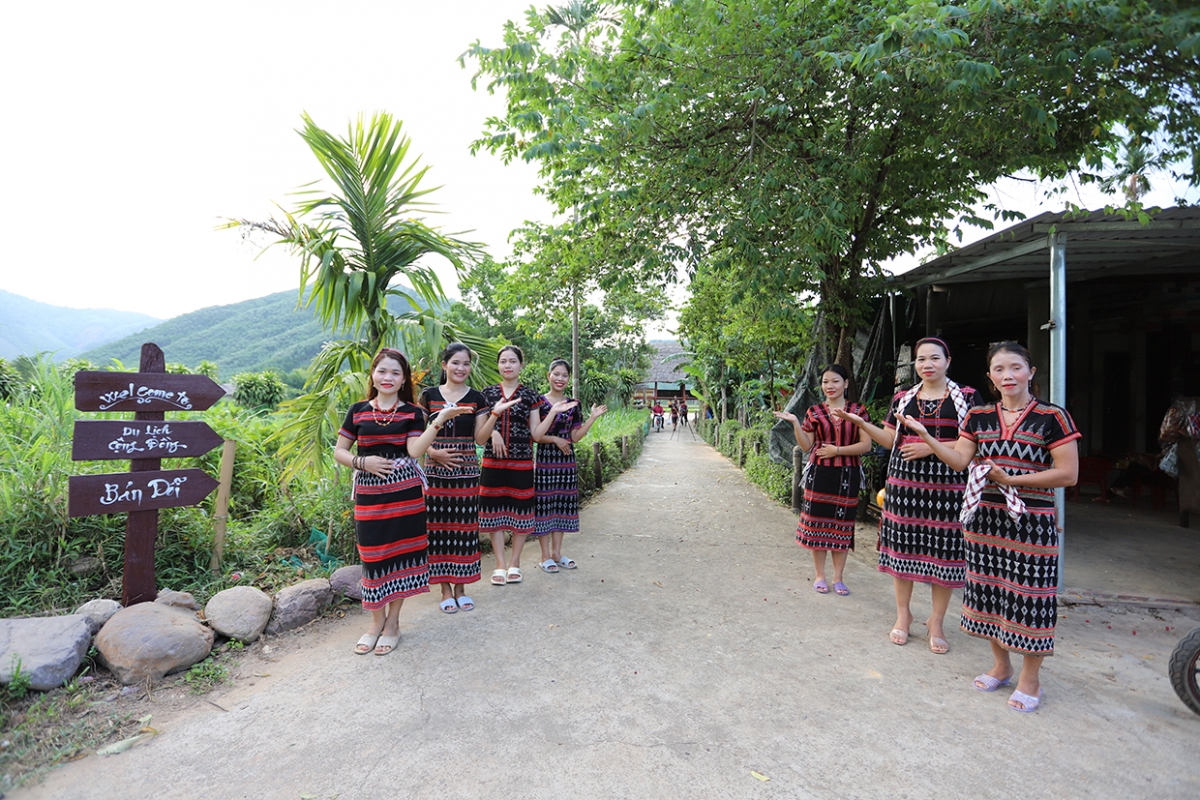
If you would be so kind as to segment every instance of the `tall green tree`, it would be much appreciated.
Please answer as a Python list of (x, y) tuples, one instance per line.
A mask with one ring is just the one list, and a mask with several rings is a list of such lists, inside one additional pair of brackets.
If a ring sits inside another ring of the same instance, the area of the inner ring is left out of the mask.
[[(380, 346), (401, 347), (414, 359), (436, 360), (445, 341), (462, 340), (484, 356), (495, 349), (491, 343), (438, 318), (447, 305), (445, 292), (429, 258), (444, 258), (461, 274), (483, 255), (479, 245), (449, 236), (426, 224), (418, 215), (429, 207), (424, 197), (434, 190), (420, 186), (429, 168), (408, 157), (410, 139), (402, 133), (402, 122), (383, 112), (366, 120), (360, 115), (342, 138), (322, 129), (305, 113), (299, 134), (307, 143), (332, 186), (312, 184), (298, 193), (299, 202), (280, 219), (261, 221), (235, 219), (222, 226), (266, 234), (298, 255), (301, 263), (299, 294), (302, 303), (315, 303), (322, 325), (349, 338), (328, 342), (311, 364), (305, 394), (280, 406), (288, 418), (281, 430), (284, 440), (279, 452), (288, 462), (288, 478), (305, 468), (321, 469), (346, 405), (366, 394), (366, 369)], [(483, 356), (474, 380), (486, 383), (496, 380), (494, 360)], [(406, 299), (413, 310), (398, 314), (389, 313), (388, 300), (394, 298)]]
[[(1125, 131), (1155, 138), (1167, 152), (1191, 159), (1182, 177), (1195, 182), (1198, 108), (1197, 12), (1181, 3), (1122, 0), (1101, 4), (1076, 0), (970, 0), (959, 5), (921, 0), (869, 0), (865, 2), (764, 0), (617, 0), (594, 5), (589, 25), (565, 24), (561, 12), (531, 13), (524, 24), (507, 23), (500, 48), (474, 44), (463, 57), (477, 64), (475, 80), (506, 94), (506, 113), (488, 120), (476, 147), (538, 163), (545, 193), (564, 215), (575, 209), (598, 228), (614, 266), (654, 279), (678, 265), (725, 264), (732, 299), (752, 288), (819, 299), (829, 327), (823, 332), (839, 362), (850, 365), (851, 343), (884, 261), (923, 246), (944, 245), (966, 222), (988, 227), (986, 184), (1022, 169), (1053, 178), (1112, 156)], [(1003, 220), (1018, 215), (991, 208)]]

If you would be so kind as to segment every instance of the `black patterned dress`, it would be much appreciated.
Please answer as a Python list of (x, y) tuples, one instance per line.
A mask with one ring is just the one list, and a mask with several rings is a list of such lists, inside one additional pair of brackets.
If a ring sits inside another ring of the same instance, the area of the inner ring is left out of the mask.
[[(489, 412), (490, 406), (478, 390), (468, 389), (465, 395), (452, 405), (471, 409), (472, 413), (465, 414), (452, 418), (444, 426), (430, 447), (455, 452), (465, 463), (457, 467), (440, 466), (427, 458), (425, 467), (428, 483), (426, 490), (429, 578), (431, 584), (443, 583), (464, 584), (479, 581), (481, 572), (479, 537), (479, 489), (480, 469), (475, 440), (476, 418)], [(432, 417), (448, 405), (442, 395), (439, 386), (423, 389), (418, 402)]]
[[(961, 627), (966, 633), (995, 641), (1007, 650), (1034, 656), (1052, 656), (1057, 615), (1058, 539), (1053, 489), (1017, 487), (1027, 511), (1015, 522), (1007, 512), (1006, 503), (996, 484), (988, 482), (976, 513), (964, 530), (967, 563)], [(990, 459), (1013, 475), (1045, 471), (1053, 466), (1052, 450), (1082, 437), (1069, 414), (1058, 406), (1034, 400), (1011, 426), (1005, 426), (994, 404), (971, 410), (962, 428), (962, 435), (976, 443), (976, 459)]]
[[(574, 442), (570, 447), (570, 454), (563, 453), (555, 443), (538, 443), (536, 451), (537, 457), (535, 476), (535, 535), (539, 536), (551, 533), (579, 532), (579, 508), (577, 467)], [(583, 418), (580, 406), (556, 415), (546, 435), (560, 437), (571, 442), (572, 432), (583, 425)], [(543, 395), (540, 413), (543, 419), (550, 413), (552, 402)]]
[(500, 385), (493, 385), (482, 390), (482, 394), (489, 407), (519, 397), (520, 402), (504, 411), (496, 422), (494, 432), (499, 432), (507, 450), (506, 456), (500, 459), (494, 455), (490, 436), (485, 446), (480, 479), (480, 534), (486, 534), (511, 530), (514, 534), (527, 535), (535, 532), (535, 501), (533, 452), (529, 418), (531, 412), (540, 406), (540, 398), (535, 391), (519, 384), (512, 395), (505, 395)]
[(402, 459), (392, 473), (382, 478), (365, 471), (356, 471), (354, 513), (357, 544), (362, 562), (362, 606), (371, 610), (380, 609), (392, 601), (428, 591), (426, 512), (421, 476), (415, 461), (407, 456), (408, 439), (419, 437), (425, 429), (425, 415), (422, 408), (401, 402), (394, 413), (377, 411), (367, 400), (352, 405), (338, 434), (357, 444), (358, 455)]
[[(834, 418), (825, 402), (808, 408), (800, 428), (813, 436), (814, 444), (809, 456), (809, 464), (803, 476), (804, 500), (796, 536), (798, 545), (815, 550), (853, 550), (855, 523), (861, 485), (861, 460), (859, 456), (836, 456), (828, 458), (817, 458), (816, 449), (827, 444), (843, 448), (860, 442), (859, 430), (854, 423)], [(867, 408), (861, 404), (850, 402), (845, 407), (846, 411), (869, 421)]]
[[(961, 588), (965, 582), (965, 562), (960, 515), (967, 474), (953, 470), (932, 454), (912, 461), (905, 461), (901, 455), (900, 446), (921, 440), (905, 427), (890, 453), (880, 525), (879, 570), (902, 579), (954, 588)], [(903, 412), (918, 419), (935, 438), (952, 446), (959, 436), (959, 419), (955, 403), (948, 395), (938, 400), (926, 401), (914, 395)], [(883, 425), (889, 429), (896, 429), (895, 406), (905, 397), (906, 391), (894, 397)], [(980, 405), (976, 390), (965, 386), (959, 388), (968, 407)]]

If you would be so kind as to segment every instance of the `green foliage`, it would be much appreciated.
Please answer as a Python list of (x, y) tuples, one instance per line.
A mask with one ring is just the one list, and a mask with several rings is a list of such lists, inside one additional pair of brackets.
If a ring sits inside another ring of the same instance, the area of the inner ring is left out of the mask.
[(0, 358), (0, 400), (8, 400), (14, 397), (19, 389), (20, 385), (20, 377), (15, 368), (6, 359)]
[(228, 680), (230, 676), (229, 669), (212, 655), (192, 666), (187, 672), (184, 678), (185, 683), (189, 686), (192, 694), (204, 694)]
[(272, 410), (283, 400), (288, 388), (278, 374), (269, 371), (258, 373), (242, 373), (234, 376), (233, 381), (235, 388), (234, 396), (237, 403), (246, 408), (256, 410)]
[(10, 701), (23, 699), (31, 689), (31, 681), (27, 673), (22, 672), (20, 656), (14, 653), (12, 657), (12, 673), (11, 678), (4, 688), (6, 701)]
[(578, 212), (582, 230), (537, 231), (535, 235), (604, 254), (603, 272), (654, 282), (668, 280), (680, 263), (721, 273), (732, 301), (755, 289), (778, 297), (818, 297), (826, 321), (821, 336), (838, 362), (852, 368), (849, 345), (881, 278), (880, 263), (923, 246), (944, 247), (965, 228), (1020, 216), (992, 202), (986, 186), (1021, 169), (1052, 180), (1112, 160), (1126, 132), (1169, 161), (1181, 161), (1178, 176), (1192, 185), (1200, 181), (1200, 35), (1200, 11), (1183, 3), (969, 0), (959, 5), (896, 0), (788, 2), (784, 0), (677, 0), (631, 0), (528, 13), (523, 23), (507, 23), (500, 46), (472, 45), (463, 57), (478, 66), (473, 80), (505, 95), (506, 113), (488, 119), (474, 148), (537, 163), (544, 193), (562, 215)]
[[(492, 338), (520, 346), (525, 355), (525, 368), (520, 379), (527, 385), (546, 390), (546, 375), (549, 363), (558, 358), (572, 359), (572, 330), (570, 316), (539, 305), (522, 306), (525, 291), (514, 288), (521, 280), (500, 264), (487, 260), (473, 268), (461, 285), (465, 302), (453, 307), (446, 317), (455, 324), (476, 330)], [(623, 304), (616, 294), (610, 293), (603, 309), (591, 304), (581, 305), (579, 316), (579, 340), (581, 400), (588, 404), (603, 402), (611, 390), (615, 395), (613, 405), (627, 401), (649, 362), (650, 347), (645, 342), (644, 323), (662, 311)]]
[[(70, 454), (73, 423), (81, 415), (74, 409), (72, 381), (44, 357), (26, 364), (31, 381), (10, 404), (0, 404), (0, 518), (0, 578), (7, 589), (0, 600), (0, 616), (64, 612), (93, 597), (120, 597), (123, 566), (124, 517), (116, 514), (67, 519), (67, 479), (71, 475), (114, 471), (113, 462), (71, 462)], [(229, 577), (234, 572), (268, 590), (320, 572), (319, 561), (306, 545), (312, 527), (332, 533), (333, 553), (346, 562), (354, 556), (353, 524), (347, 477), (339, 473), (284, 490), (277, 444), (273, 437), (279, 421), (223, 401), (204, 413), (177, 415), (182, 419), (204, 419), (221, 435), (238, 443), (223, 574), (214, 578), (208, 570), (212, 536), (211, 499), (197, 507), (161, 510), (155, 568), (161, 587), (187, 587), (201, 599), (239, 581)], [(213, 476), (219, 472), (219, 448), (198, 459), (181, 459), (172, 466), (201, 468)], [(283, 564), (274, 553), (281, 550), (300, 557), (302, 567)], [(128, 414), (89, 414), (89, 418), (128, 419)]]
[[(601, 442), (602, 478), (605, 483), (615, 479), (622, 472), (636, 462), (642, 451), (648, 428), (645, 412), (633, 409), (611, 410), (596, 421), (586, 437), (575, 445), (581, 499), (595, 494), (595, 468), (592, 442)], [(621, 450), (622, 439), (625, 435), (629, 437), (628, 459), (622, 459)]]

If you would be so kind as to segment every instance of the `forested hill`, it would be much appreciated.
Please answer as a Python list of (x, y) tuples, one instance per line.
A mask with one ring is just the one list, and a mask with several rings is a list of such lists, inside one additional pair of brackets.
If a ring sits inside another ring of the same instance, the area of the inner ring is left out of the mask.
[(39, 352), (52, 353), (54, 359), (59, 361), (76, 356), (100, 343), (144, 329), (161, 321), (149, 315), (108, 309), (77, 309), (51, 305), (0, 290), (0, 358), (10, 359), (22, 355), (32, 356)]
[[(282, 373), (307, 366), (325, 342), (339, 337), (324, 330), (316, 319), (314, 307), (297, 308), (297, 292), (290, 290), (231, 305), (209, 307), (173, 318), (156, 326), (88, 351), (83, 356), (100, 365), (105, 365), (114, 357), (129, 369), (136, 369), (142, 343), (154, 342), (162, 348), (168, 362), (180, 363), (193, 368), (205, 360), (218, 364), (221, 380), (228, 380), (238, 373), (272, 369)], [(402, 301), (393, 298), (388, 309), (400, 314), (410, 307)]]

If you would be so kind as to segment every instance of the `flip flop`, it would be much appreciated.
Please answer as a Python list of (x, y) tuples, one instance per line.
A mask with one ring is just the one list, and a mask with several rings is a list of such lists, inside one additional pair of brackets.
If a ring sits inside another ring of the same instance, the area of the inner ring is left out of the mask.
[(552, 559), (548, 559), (538, 565), (544, 572), (551, 573), (556, 573), (560, 570), (558, 564)]
[(846, 596), (850, 594), (850, 591), (844, 583), (840, 582), (835, 582), (833, 587), (836, 594), (840, 596)]
[(491, 576), (491, 581), (492, 585), (502, 586), (506, 584), (506, 571), (503, 569), (495, 569)]
[(364, 655), (370, 653), (375, 647), (380, 635), (378, 634), (364, 634), (358, 641), (355, 646), (354, 653), (360, 655)]
[[(395, 649), (398, 643), (400, 638), (399, 634), (392, 636), (380, 636), (374, 650), (375, 656), (383, 656), (387, 655)], [(381, 652), (380, 648), (388, 648)]]
[(454, 598), (446, 598), (439, 603), (439, 606), (443, 612), (450, 614), (458, 612), (458, 606)]
[(521, 583), (523, 579), (521, 571), (519, 567), (509, 567), (506, 574), (506, 579), (507, 583)]
[(578, 568), (575, 560), (564, 556), (559, 559), (557, 563), (561, 567), (569, 570)]
[(910, 635), (908, 631), (896, 628), (893, 628), (889, 635), (890, 640), (895, 644), (901, 646), (905, 645)]
[[(1029, 713), (1034, 711), (1039, 707), (1042, 696), (1042, 691), (1040, 688), (1037, 697), (1030, 696), (1018, 690), (1014, 691), (1009, 700), (1009, 706), (1012, 710), (1024, 713)], [(1015, 701), (1021, 703), (1024, 707), (1017, 707), (1010, 704)]]
[(468, 596), (462, 595), (457, 598), (458, 608), (464, 611), (468, 611), (474, 608), (473, 600)]
[(819, 579), (813, 582), (813, 590), (820, 594), (827, 594), (829, 590), (826, 581), (822, 579)]
[(985, 673), (975, 678), (973, 682), (974, 688), (982, 692), (993, 692), (1000, 688), (1009, 684), (1012, 676), (1003, 680), (998, 679)]

